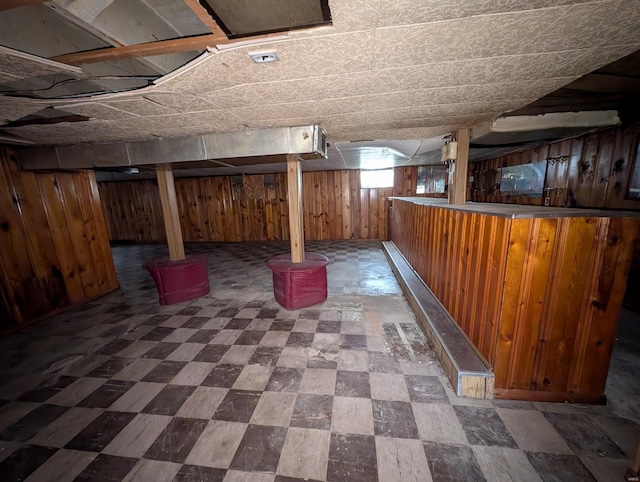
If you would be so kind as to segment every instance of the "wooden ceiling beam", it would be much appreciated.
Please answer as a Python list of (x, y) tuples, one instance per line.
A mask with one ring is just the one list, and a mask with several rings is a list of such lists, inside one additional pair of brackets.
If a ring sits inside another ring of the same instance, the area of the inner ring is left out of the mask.
[(49, 0), (4, 0), (0, 2), (0, 11), (4, 11), (24, 6), (32, 5), (36, 5), (44, 2)]
[(267, 41), (271, 38), (281, 38), (284, 33), (271, 33), (236, 39), (228, 39), (225, 35), (210, 34), (144, 43), (132, 45), (99, 49), (66, 54), (50, 58), (50, 60), (72, 65), (77, 65), (121, 60), (131, 58), (138, 58), (190, 51), (203, 50), (208, 47), (234, 43), (240, 43), (261, 40)]
[(213, 34), (204, 35), (157, 41), (138, 44), (85, 51), (75, 53), (65, 54), (51, 58), (51, 60), (72, 65), (76, 65), (120, 60), (130, 58), (139, 58), (151, 56), (201, 50), (228, 40), (226, 36), (222, 36)]
[(226, 37), (225, 32), (221, 29), (217, 23), (200, 3), (198, 0), (183, 0), (183, 1), (211, 32), (212, 34)]

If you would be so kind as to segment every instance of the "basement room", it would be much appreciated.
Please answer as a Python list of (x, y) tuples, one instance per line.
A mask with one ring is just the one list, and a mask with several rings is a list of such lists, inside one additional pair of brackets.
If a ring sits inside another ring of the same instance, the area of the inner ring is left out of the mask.
[(640, 2), (635, 0), (487, 1), (470, 0), (7, 0), (0, 2), (0, 479), (5, 482), (268, 482), (640, 481)]

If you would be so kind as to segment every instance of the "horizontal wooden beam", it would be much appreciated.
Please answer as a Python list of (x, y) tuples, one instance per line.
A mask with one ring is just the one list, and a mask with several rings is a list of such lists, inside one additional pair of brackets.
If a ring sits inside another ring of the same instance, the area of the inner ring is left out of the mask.
[(2, 0), (0, 3), (0, 11), (3, 11), (29, 5), (36, 5), (44, 2), (49, 0)]
[(259, 41), (267, 41), (271, 39), (280, 39), (287, 33), (276, 33), (264, 34), (236, 39), (229, 39), (223, 34), (210, 34), (144, 43), (125, 46), (110, 47), (61, 55), (49, 59), (62, 63), (74, 65), (113, 61), (131, 58), (138, 58), (190, 51), (203, 50), (208, 47), (237, 43), (241, 45)]
[(211, 46), (228, 41), (227, 37), (213, 34), (204, 35), (157, 41), (125, 46), (111, 47), (100, 49), (67, 54), (62, 55), (51, 58), (51, 60), (72, 65), (76, 65), (120, 60), (130, 58), (137, 58), (191, 51), (202, 50)]

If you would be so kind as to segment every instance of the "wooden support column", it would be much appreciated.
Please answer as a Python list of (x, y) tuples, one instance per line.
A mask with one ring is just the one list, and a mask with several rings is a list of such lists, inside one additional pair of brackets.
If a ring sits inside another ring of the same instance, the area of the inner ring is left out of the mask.
[(457, 158), (454, 163), (453, 167), (454, 169), (453, 176), (450, 176), (449, 193), (448, 198), (449, 204), (460, 204), (464, 205), (466, 202), (468, 178), (469, 147), (470, 137), (470, 128), (462, 128), (457, 131), (456, 136), (456, 140), (458, 144), (457, 153)]
[(301, 163), (296, 154), (287, 154), (287, 171), (289, 222), (290, 239), (291, 249), (291, 258), (292, 262), (297, 263), (304, 261), (304, 236), (302, 196), (302, 178)]
[(640, 441), (639, 441), (633, 461), (633, 464), (631, 469), (634, 471), (636, 475), (640, 475)]
[(185, 254), (182, 234), (180, 224), (173, 172), (170, 164), (157, 164), (156, 169), (157, 178), (168, 246), (169, 250), (170, 260), (177, 261), (185, 259)]

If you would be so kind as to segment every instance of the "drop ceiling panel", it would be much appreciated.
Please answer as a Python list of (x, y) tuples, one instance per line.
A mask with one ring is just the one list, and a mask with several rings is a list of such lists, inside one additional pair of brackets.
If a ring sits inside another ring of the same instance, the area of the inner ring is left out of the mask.
[(345, 73), (343, 74), (309, 78), (257, 84), (254, 85), (264, 104), (290, 102), (301, 102), (315, 100), (335, 99), (367, 95), (371, 88), (371, 76), (360, 73)]
[(607, 2), (600, 2), (577, 5), (563, 10), (556, 22), (550, 24), (523, 49), (523, 53), (542, 52), (549, 52), (565, 50), (567, 45), (571, 45), (575, 49), (593, 48), (607, 41), (621, 30), (626, 30), (637, 25), (640, 14), (640, 1), (612, 0)]
[(584, 51), (581, 56), (577, 56), (562, 69), (562, 74), (569, 76), (582, 76), (596, 69), (604, 66), (618, 59), (634, 52), (640, 48), (640, 42), (635, 45), (629, 45), (613, 47), (595, 48)]
[(113, 108), (99, 103), (94, 102), (92, 103), (74, 105), (68, 105), (64, 107), (64, 110), (78, 115), (101, 120), (118, 120), (130, 118), (134, 116), (134, 114)]
[(33, 77), (52, 74), (64, 74), (72, 76), (83, 75), (82, 69), (53, 61), (33, 55), (14, 50), (0, 45), (0, 82), (11, 82), (23, 78)]
[(615, 46), (632, 45), (636, 45), (640, 44), (640, 25), (634, 25), (626, 31), (621, 32), (617, 33), (602, 44), (605, 46)]
[(435, 22), (474, 16), (530, 10), (584, 2), (588, 0), (505, 0), (501, 1), (483, 0), (426, 0), (419, 2), (408, 0), (381, 0), (380, 5), (381, 11), (385, 13), (379, 18), (380, 26), (392, 26)]
[(485, 102), (533, 97), (526, 92), (531, 85), (533, 81), (520, 81), (491, 84), (460, 86), (387, 93), (383, 94), (370, 95), (367, 105), (368, 111), (382, 110), (420, 105), (434, 105), (451, 103), (451, 104), (475, 102)]
[(193, 95), (185, 93), (150, 93), (143, 96), (152, 101), (177, 112), (192, 112), (202, 110), (210, 110), (216, 107), (212, 104), (208, 103), (201, 95)]
[(531, 98), (518, 100), (493, 102), (485, 102), (427, 105), (413, 106), (395, 109), (368, 111), (367, 122), (383, 122), (398, 121), (404, 119), (413, 119), (433, 117), (446, 117), (468, 115), (486, 114), (491, 115), (508, 111), (518, 108), (531, 102)]
[[(439, 23), (423, 24), (377, 30), (376, 43), (374, 51), (376, 69), (419, 65), (442, 61), (443, 59), (460, 60), (518, 54), (540, 32), (556, 19), (566, 7), (560, 7), (541, 10), (482, 17), (473, 17)], [(408, 44), (420, 48), (407, 48)]]
[[(320, 123), (327, 133), (329, 142), (374, 139), (422, 139), (445, 134), (458, 127), (489, 119), (501, 112), (521, 106), (573, 80), (585, 72), (629, 53), (639, 43), (637, 0), (608, 0), (590, 3), (543, 0), (466, 1), (404, 0), (331, 0), (335, 26), (307, 31), (298, 31), (258, 45), (236, 47), (204, 55), (184, 69), (152, 87), (124, 96), (67, 101), (50, 101), (63, 110), (66, 104), (91, 104), (82, 113), (102, 120), (24, 130), (46, 143), (96, 142), (182, 136), (197, 133), (239, 130), (249, 127), (285, 126)], [(41, 110), (46, 105), (0, 98), (0, 117), (7, 118)], [(252, 62), (248, 53), (275, 49), (281, 61), (261, 66)], [(90, 64), (90, 75), (109, 73), (106, 64)], [(134, 59), (131, 64), (117, 63), (117, 73), (137, 71)], [(147, 1), (152, 8), (171, 8), (169, 0)]]
[(495, 78), (495, 71), (504, 61), (505, 57), (494, 57), (490, 58), (456, 61), (437, 62), (430, 64), (404, 67), (388, 68), (371, 72), (371, 94), (452, 86), (477, 84), (490, 82), (503, 81), (503, 78)]
[(243, 108), (231, 109), (232, 113), (242, 118), (247, 119), (263, 120), (283, 118), (309, 117), (320, 118), (344, 114), (359, 113), (364, 113), (366, 102), (366, 96), (353, 97), (340, 99), (333, 99), (314, 101), (293, 103), (277, 104), (261, 104)]
[[(373, 49), (374, 31), (360, 31), (359, 32), (330, 35), (318, 38), (314, 37), (302, 40), (292, 40), (250, 47), (244, 47), (229, 51), (220, 56), (228, 67), (238, 74), (240, 82), (247, 83), (269, 82), (303, 78), (325, 76), (339, 73), (360, 72), (369, 70), (373, 62)], [(270, 51), (275, 49), (280, 60), (276, 62), (265, 64), (255, 64), (248, 54), (252, 52)]]
[(106, 101), (102, 103), (103, 105), (139, 116), (147, 117), (148, 116), (164, 115), (176, 113), (176, 111), (167, 107), (147, 99), (134, 99), (122, 100)]

